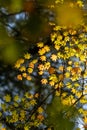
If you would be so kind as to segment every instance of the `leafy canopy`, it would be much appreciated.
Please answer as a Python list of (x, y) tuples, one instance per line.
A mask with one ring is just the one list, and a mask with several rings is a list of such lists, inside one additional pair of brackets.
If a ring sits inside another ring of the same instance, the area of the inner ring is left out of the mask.
[[(72, 107), (76, 109), (78, 114), (82, 116), (86, 125), (87, 123), (87, 113), (83, 108), (82, 110), (82, 105), (87, 104), (87, 87), (86, 83), (87, 77), (87, 27), (84, 22), (81, 10), (84, 6), (82, 1), (78, 0), (75, 2), (68, 1), (70, 2), (68, 3), (65, 1), (60, 0), (56, 0), (48, 7), (54, 11), (54, 8), (56, 8), (56, 13), (57, 17), (56, 22), (49, 22), (49, 24), (52, 28), (52, 31), (50, 35), (50, 43), (48, 43), (43, 40), (36, 43), (37, 54), (28, 53), (30, 52), (25, 53), (23, 57), (17, 60), (14, 66), (18, 71), (17, 80), (20, 80), (20, 82), (27, 82), (33, 87), (33, 91), (24, 92), (21, 96), (17, 94), (13, 97), (7, 94), (3, 97), (4, 103), (1, 104), (1, 108), (2, 114), (0, 113), (1, 119), (6, 118), (6, 123), (15, 125), (14, 127), (26, 130), (37, 128), (39, 129), (42, 128), (42, 124), (45, 124), (49, 126), (48, 130), (51, 129), (51, 125), (55, 130), (62, 129), (67, 129), (67, 125), (69, 126), (68, 130), (71, 130), (74, 124), (67, 118), (72, 116), (68, 112)], [(67, 113), (66, 119), (63, 117), (63, 113)], [(51, 99), (53, 97), (52, 104), (48, 105)], [(48, 116), (46, 119), (46, 113), (47, 112)], [(61, 125), (63, 121), (64, 126)], [(4, 129), (6, 128), (1, 128)]]

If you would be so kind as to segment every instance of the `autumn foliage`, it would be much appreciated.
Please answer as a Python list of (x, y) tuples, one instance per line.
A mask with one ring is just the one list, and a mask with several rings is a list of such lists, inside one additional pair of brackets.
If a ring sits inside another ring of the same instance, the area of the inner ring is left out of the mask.
[[(52, 5), (48, 6), (53, 12), (56, 7), (56, 21), (49, 22), (49, 26), (51, 26), (52, 30), (50, 34), (49, 39), (50, 43), (49, 43), (43, 39), (36, 43), (36, 47), (37, 53), (33, 54), (31, 52), (27, 51), (22, 57), (18, 59), (14, 65), (14, 69), (18, 72), (16, 78), (21, 82), (28, 82), (29, 88), (28, 92), (26, 89), (22, 95), (15, 94), (15, 97), (8, 94), (3, 97), (4, 103), (1, 104), (1, 109), (0, 116), (2, 120), (5, 119), (8, 128), (12, 125), (18, 130), (43, 129), (51, 130), (53, 128), (58, 130), (59, 127), (52, 123), (52, 122), (49, 118), (57, 117), (55, 113), (52, 117), (49, 109), (49, 105), (57, 98), (55, 106), (52, 104), (53, 107), (56, 112), (64, 114), (66, 120), (72, 118), (72, 108), (76, 109), (76, 116), (79, 115), (83, 118), (84, 123), (87, 124), (87, 111), (83, 109), (83, 105), (87, 104), (87, 27), (85, 24), (83, 16), (81, 11), (84, 5), (82, 1), (78, 0), (76, 2), (68, 1), (68, 2), (60, 0), (56, 0)], [(26, 11), (33, 12), (34, 10), (34, 6), (32, 2), (30, 3), (25, 3), (24, 7)], [(2, 130), (6, 128), (2, 128)]]

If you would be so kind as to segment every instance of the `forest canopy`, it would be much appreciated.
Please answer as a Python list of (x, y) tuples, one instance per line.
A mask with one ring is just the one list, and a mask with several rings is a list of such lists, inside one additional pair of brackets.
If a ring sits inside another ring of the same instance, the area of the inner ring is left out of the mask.
[(87, 4), (86, 0), (45, 0), (17, 0), (19, 1), (11, 0), (0, 0), (0, 53), (1, 51), (0, 60), (0, 130), (81, 130), (87, 128), (87, 24), (86, 20), (87, 16)]

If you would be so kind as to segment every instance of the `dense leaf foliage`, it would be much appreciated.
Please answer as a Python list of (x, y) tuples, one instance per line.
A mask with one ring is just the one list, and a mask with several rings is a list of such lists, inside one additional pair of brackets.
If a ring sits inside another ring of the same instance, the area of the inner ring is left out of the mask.
[[(24, 56), (21, 52), (18, 54), (22, 55), (13, 65), (13, 69), (16, 73), (15, 81), (20, 84), (19, 88), (13, 88), (13, 92), (10, 92), (3, 94), (3, 98), (1, 98), (0, 114), (1, 130), (12, 130), (10, 129), (17, 130), (39, 130), (43, 129), (52, 130), (52, 129), (56, 130), (60, 129), (61, 130), (69, 130), (73, 129), (74, 125), (73, 120), (79, 116), (82, 118), (85, 124), (83, 127), (86, 127), (87, 121), (87, 112), (84, 107), (87, 103), (87, 27), (84, 20), (84, 15), (82, 15), (84, 4), (81, 0), (74, 1), (53, 0), (45, 2), (37, 0), (37, 2), (32, 1), (28, 2), (24, 2), (21, 0), (18, 2), (12, 2), (10, 8), (7, 10), (12, 12), (24, 10), (28, 15), (31, 14), (30, 19), (27, 19), (27, 22), (23, 21), (20, 26), (19, 30), (16, 30), (12, 27), (8, 33), (13, 33), (13, 36), (10, 34), (12, 39), (9, 41), (14, 43), (9, 46), (4, 45), (6, 51), (2, 51), (2, 56), (4, 56), (4, 61), (7, 63), (13, 63), (17, 58), (18, 52), (16, 55), (18, 45), (15, 45), (15, 40), (17, 40), (16, 44), (17, 44), (19, 40), (22, 44), (26, 43), (29, 45), (23, 45), (23, 52), (25, 51)], [(37, 13), (33, 13), (37, 10), (36, 7), (39, 3), (39, 7), (44, 8), (42, 14), (40, 11), (40, 15), (36, 12)], [(5, 17), (10, 14), (3, 13), (2, 16), (5, 15), (1, 22), (1, 27), (4, 22), (7, 22)], [(50, 17), (44, 20), (39, 16), (43, 16)], [(30, 44), (29, 39), (35, 43), (32, 45)], [(10, 37), (6, 34), (5, 34), (7, 39)], [(53, 17), (49, 16), (50, 12)], [(47, 29), (42, 28), (47, 26)], [(35, 37), (35, 39), (32, 39), (32, 36)], [(8, 55), (11, 55), (9, 60)], [(18, 32), (19, 35), (14, 34)], [(16, 27), (19, 23), (16, 23)], [(21, 28), (21, 34), (19, 33)], [(0, 44), (2, 47), (2, 41)], [(2, 2), (3, 6), (5, 4)], [(23, 25), (24, 29), (22, 29)], [(41, 36), (41, 32), (43, 32)]]

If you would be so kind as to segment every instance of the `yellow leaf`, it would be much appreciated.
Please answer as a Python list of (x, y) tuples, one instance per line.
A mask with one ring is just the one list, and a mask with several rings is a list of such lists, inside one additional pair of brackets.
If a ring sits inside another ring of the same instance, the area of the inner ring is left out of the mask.
[(31, 57), (32, 56), (28, 53), (27, 52), (24, 56), (25, 59), (30, 59)]
[(11, 97), (8, 93), (5, 97), (4, 95), (4, 99), (6, 102), (10, 102), (11, 101)]
[(2, 128), (1, 130), (6, 130), (6, 128)]
[(77, 25), (81, 24), (82, 20), (82, 13), (80, 9), (78, 8), (80, 7), (76, 7), (78, 6), (74, 3), (68, 2), (64, 2), (65, 3), (60, 6), (60, 8), (59, 6), (57, 10), (58, 16), (58, 21), (59, 25), (64, 25), (69, 27), (70, 26), (79, 26)]

